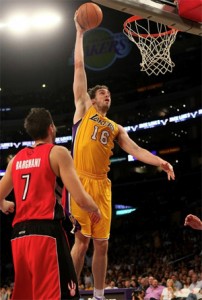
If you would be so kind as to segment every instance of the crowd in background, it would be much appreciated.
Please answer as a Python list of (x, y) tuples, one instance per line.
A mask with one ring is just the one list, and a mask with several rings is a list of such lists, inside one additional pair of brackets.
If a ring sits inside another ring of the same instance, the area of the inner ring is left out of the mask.
[[(157, 279), (159, 283), (165, 285), (167, 279), (175, 275), (182, 284), (183, 285), (192, 272), (198, 274), (200, 280), (202, 280), (202, 268), (201, 259), (202, 255), (201, 246), (201, 231), (193, 231), (193, 229), (187, 228), (182, 228), (172, 227), (169, 231), (159, 228), (159, 230), (153, 231), (148, 230), (146, 234), (137, 233), (139, 234), (132, 233), (132, 228), (127, 232), (120, 232), (113, 237), (112, 235), (109, 245), (109, 261), (106, 281), (106, 285), (109, 285), (111, 281), (118, 288), (128, 287), (128, 283), (130, 282), (129, 288), (139, 286), (140, 278), (143, 284), (147, 285), (148, 276), (152, 276)], [(93, 285), (91, 270), (91, 249), (87, 252), (85, 267), (82, 273), (80, 285), (85, 289), (89, 284)]]
[[(166, 287), (168, 279), (172, 279), (174, 283), (175, 289), (180, 290), (189, 287), (194, 281), (198, 281), (198, 285), (202, 288), (202, 252), (201, 248), (202, 242), (201, 236), (202, 232), (186, 227), (172, 226), (166, 229), (160, 227), (156, 230), (147, 228), (147, 231), (138, 231), (132, 226), (133, 218), (126, 217), (119, 220), (115, 220), (112, 227), (109, 248), (109, 259), (106, 280), (106, 288), (129, 288), (133, 289), (134, 299), (137, 300), (146, 299), (146, 291), (150, 285), (151, 278), (155, 279), (154, 283), (159, 287), (162, 293), (162, 287)], [(93, 249), (91, 244), (86, 256), (84, 269), (83, 269), (79, 283), (80, 290), (89, 290), (93, 289), (93, 279), (91, 271), (91, 266)], [(6, 268), (7, 277), (2, 278), (1, 287), (1, 300), (9, 300), (10, 295), (14, 284), (12, 264), (8, 264), (3, 268)], [(198, 293), (194, 299), (192, 294), (187, 300), (200, 300), (202, 294)], [(159, 297), (157, 300), (166, 300)]]

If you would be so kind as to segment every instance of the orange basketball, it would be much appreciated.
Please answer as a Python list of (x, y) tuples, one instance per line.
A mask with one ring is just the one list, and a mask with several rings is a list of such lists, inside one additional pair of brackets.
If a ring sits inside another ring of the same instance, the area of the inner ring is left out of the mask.
[(101, 9), (97, 4), (89, 2), (83, 4), (78, 8), (77, 12), (78, 12), (77, 16), (77, 20), (79, 24), (83, 29), (88, 30), (98, 27), (102, 21), (103, 17), (103, 14)]

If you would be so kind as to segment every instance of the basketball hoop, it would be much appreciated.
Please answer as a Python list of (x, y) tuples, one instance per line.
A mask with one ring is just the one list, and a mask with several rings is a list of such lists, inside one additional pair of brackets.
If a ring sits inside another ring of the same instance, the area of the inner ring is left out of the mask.
[[(144, 19), (138, 16), (132, 16), (125, 21), (123, 25), (124, 27), (123, 32), (132, 42), (136, 44), (140, 51), (142, 58), (142, 62), (140, 63), (141, 71), (145, 71), (149, 75), (158, 75), (159, 73), (164, 74), (168, 71), (168, 72), (172, 72), (175, 65), (172, 61), (170, 55), (170, 49), (176, 38), (178, 30), (163, 24), (154, 22), (148, 19)], [(151, 29), (154, 33), (151, 33)]]

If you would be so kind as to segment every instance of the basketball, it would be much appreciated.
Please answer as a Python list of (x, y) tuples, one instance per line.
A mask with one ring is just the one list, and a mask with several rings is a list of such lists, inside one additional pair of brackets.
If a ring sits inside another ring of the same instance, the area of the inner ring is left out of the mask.
[(101, 9), (97, 4), (88, 2), (83, 4), (78, 8), (77, 13), (77, 21), (81, 27), (82, 28), (85, 30), (89, 30), (98, 27), (102, 21), (103, 17), (103, 14)]

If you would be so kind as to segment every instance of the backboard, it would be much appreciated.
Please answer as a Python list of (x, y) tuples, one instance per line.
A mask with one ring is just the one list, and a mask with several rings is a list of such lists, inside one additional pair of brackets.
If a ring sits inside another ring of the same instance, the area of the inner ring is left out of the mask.
[(173, 27), (181, 31), (186, 32), (197, 35), (202, 36), (202, 23), (201, 23), (180, 17), (179, 13), (178, 8), (174, 0), (116, 0), (94, 0), (96, 3), (125, 13), (138, 16), (157, 22)]

